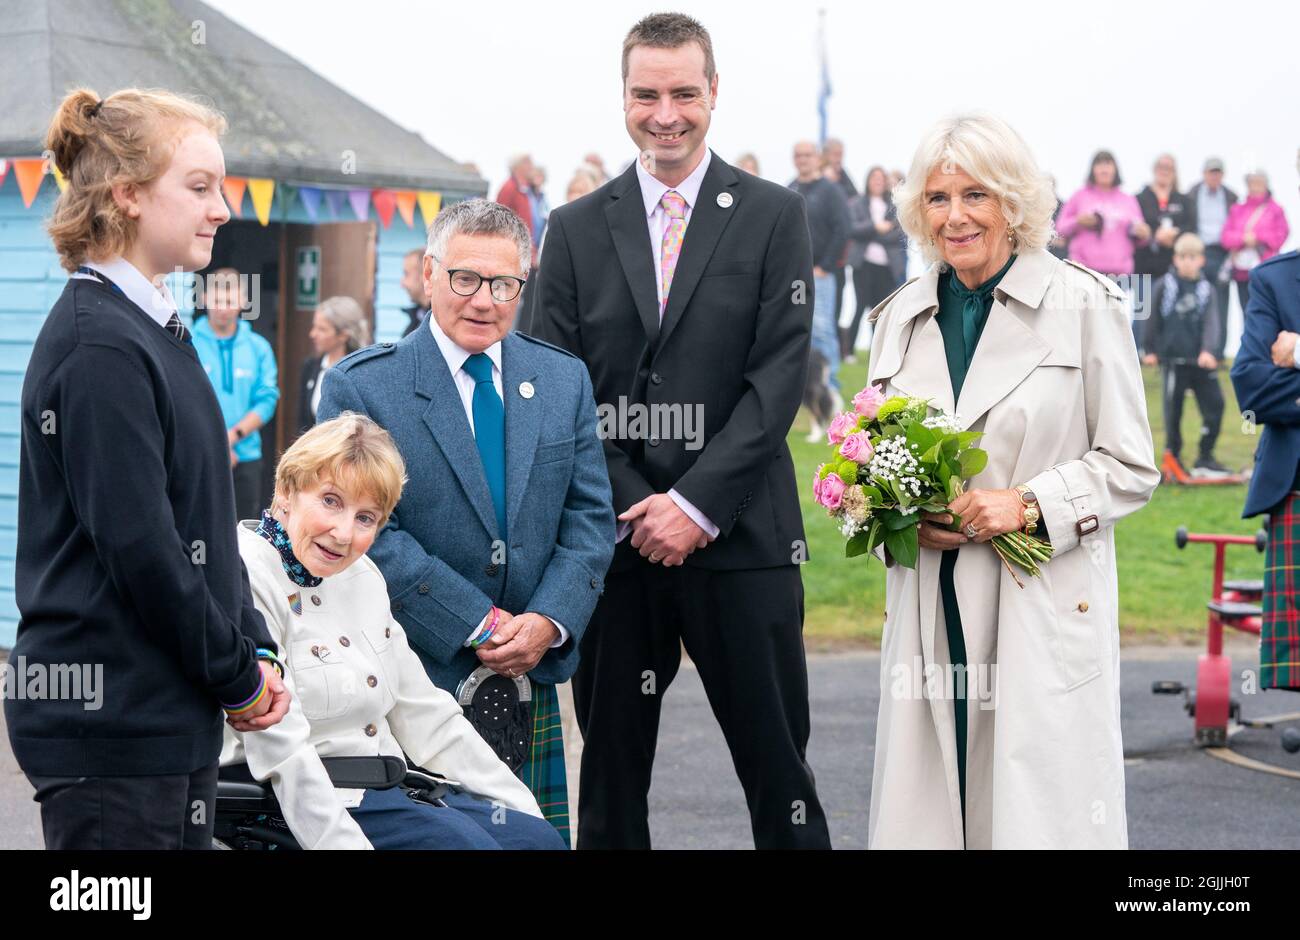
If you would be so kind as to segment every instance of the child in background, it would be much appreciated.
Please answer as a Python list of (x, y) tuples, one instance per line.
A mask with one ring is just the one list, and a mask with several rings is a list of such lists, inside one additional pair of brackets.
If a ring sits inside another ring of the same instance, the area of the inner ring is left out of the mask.
[(1231, 472), (1213, 457), (1224, 409), (1224, 400), (1217, 376), (1218, 362), (1213, 353), (1218, 334), (1220, 313), (1213, 285), (1201, 274), (1205, 263), (1205, 246), (1199, 237), (1191, 232), (1180, 235), (1174, 244), (1173, 267), (1155, 283), (1151, 313), (1147, 321), (1143, 348), (1148, 351), (1143, 364), (1162, 366), (1163, 401), (1166, 436), (1165, 470), (1180, 479), (1188, 476), (1181, 462), (1181, 420), (1184, 399), (1189, 388), (1194, 395), (1203, 420), (1198, 455), (1192, 475), (1200, 477), (1227, 476)]

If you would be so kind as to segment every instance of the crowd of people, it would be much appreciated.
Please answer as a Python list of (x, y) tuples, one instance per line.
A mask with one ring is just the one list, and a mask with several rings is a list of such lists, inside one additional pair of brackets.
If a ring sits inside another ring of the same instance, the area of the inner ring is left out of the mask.
[[(1245, 511), (1269, 514), (1272, 540), (1289, 546), (1300, 531), (1299, 256), (1276, 258), (1287, 224), (1258, 172), (1238, 204), (1210, 159), (1202, 185), (1180, 195), (1171, 157), (1137, 198), (1124, 194), (1113, 155), (1097, 153), (1084, 188), (1062, 205), (1019, 134), (997, 118), (973, 114), (939, 122), (922, 138), (906, 175), (872, 166), (856, 189), (838, 141), (797, 143), (788, 187), (763, 180), (751, 155), (731, 166), (706, 145), (718, 84), (710, 33), (685, 14), (652, 14), (631, 28), (622, 46), (624, 120), (636, 159), (611, 180), (595, 154), (573, 175), (564, 206), (547, 206), (543, 172), (520, 154), (498, 196), (446, 205), (402, 265), (408, 322), (401, 342), (371, 344), (365, 312), (352, 297), (327, 298), (314, 313), (295, 440), (278, 458), (270, 495), (249, 484), (263, 458), (256, 436), (278, 404), (275, 357), (243, 320), (238, 271), (209, 280), (206, 319), (187, 329), (162, 277), (210, 265), (213, 233), (231, 217), (222, 196), (221, 115), (169, 92), (69, 93), (52, 120), (47, 145), (67, 183), (49, 228), (69, 280), (36, 341), (23, 389), (15, 658), (34, 663), (102, 662), (113, 694), (94, 712), (69, 699), (5, 699), (9, 742), (35, 789), (48, 848), (208, 847), (213, 805), (220, 768), (271, 784), (297, 843), (320, 848), (562, 848), (572, 841), (557, 684), (571, 680), (583, 751), (576, 825), (580, 848), (649, 848), (648, 799), (663, 698), (686, 650), (695, 664), (744, 790), (758, 848), (830, 848), (829, 829), (806, 753), (811, 725), (803, 635), (803, 516), (787, 434), (802, 403), (822, 426), (843, 407), (837, 368), (871, 332), (870, 381), (885, 395), (919, 396), (981, 431), (990, 462), (942, 513), (922, 513), (913, 568), (886, 553), (888, 612), (881, 676), (927, 664), (998, 680), (997, 708), (973, 706), (968, 690), (881, 695), (868, 826), (872, 847), (1126, 847), (1114, 524), (1144, 506), (1158, 482), (1136, 347), (1165, 369), (1172, 451), (1184, 390), (1193, 390), (1207, 419), (1197, 466), (1210, 471), (1223, 401), (1211, 374), (1223, 356), (1223, 269), (1251, 304), (1233, 378), (1241, 404), (1266, 425)], [(1295, 688), (1294, 568), (1281, 557), (1266, 576), (1262, 685)], [(1055, 551), (1043, 574), (1016, 590), (988, 541), (1015, 531), (1037, 532)], [(409, 792), (334, 774), (337, 758), (409, 763), (430, 785)], [(1119, 276), (1153, 276), (1152, 313), (1137, 336)], [(656, 419), (700, 410), (702, 440)], [(653, 416), (605, 426), (611, 407)], [(904, 281), (909, 247), (928, 266)], [(842, 330), (843, 294), (851, 281), (856, 300)]]

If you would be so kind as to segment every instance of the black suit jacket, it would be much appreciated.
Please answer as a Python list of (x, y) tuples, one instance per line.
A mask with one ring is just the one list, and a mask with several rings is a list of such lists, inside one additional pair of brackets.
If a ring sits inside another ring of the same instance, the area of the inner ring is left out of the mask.
[(313, 354), (306, 359), (302, 365), (299, 398), (298, 434), (302, 433), (315, 425), (315, 415), (312, 409), (312, 400), (315, 386), (320, 377), (322, 356)]
[[(785, 439), (799, 406), (808, 358), (813, 301), (811, 247), (803, 200), (796, 192), (738, 171), (713, 154), (688, 226), (661, 325), (652, 249), (635, 165), (600, 189), (551, 212), (529, 329), (538, 337), (572, 351), (586, 362), (593, 384), (616, 512), (620, 513), (649, 495), (675, 489), (720, 528), (719, 539), (688, 557), (687, 564), (716, 569), (762, 568), (793, 564), (806, 557), (794, 465)], [(635, 427), (636, 406), (653, 406), (650, 416), (701, 415), (702, 430), (688, 436), (686, 424)], [(626, 539), (616, 549), (613, 571), (644, 563)], [(634, 420), (620, 428), (620, 414)]]

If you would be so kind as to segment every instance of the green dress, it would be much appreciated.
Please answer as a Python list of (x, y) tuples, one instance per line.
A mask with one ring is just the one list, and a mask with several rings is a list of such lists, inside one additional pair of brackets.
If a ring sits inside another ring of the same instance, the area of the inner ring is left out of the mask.
[[(939, 308), (936, 318), (943, 338), (954, 403), (958, 400), (979, 339), (992, 307), (994, 289), (1014, 262), (1013, 254), (1004, 267), (984, 283), (973, 289), (968, 289), (950, 268), (940, 275), (938, 283)], [(940, 586), (951, 664), (965, 668), (967, 656), (954, 582), (954, 572), (958, 549), (943, 551), (940, 570)], [(954, 705), (958, 767), (963, 819), (965, 815), (966, 790), (967, 702), (964, 694)]]

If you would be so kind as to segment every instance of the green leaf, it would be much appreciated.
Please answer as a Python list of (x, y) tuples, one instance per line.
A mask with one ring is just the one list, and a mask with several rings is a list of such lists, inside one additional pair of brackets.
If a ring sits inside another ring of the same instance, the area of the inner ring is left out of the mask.
[(897, 531), (911, 526), (915, 527), (916, 519), (915, 513), (904, 515), (895, 510), (885, 510), (875, 517), (880, 520), (887, 531)]
[(971, 449), (961, 453), (960, 458), (962, 477), (968, 479), (976, 475), (984, 469), (988, 461), (988, 453), (980, 449)]
[(918, 532), (916, 525), (912, 525), (905, 529), (891, 532), (886, 536), (886, 546), (896, 562), (904, 567), (915, 569), (919, 553)]
[(860, 530), (847, 541), (845, 548), (845, 556), (849, 558), (856, 557), (870, 551), (870, 530)]

